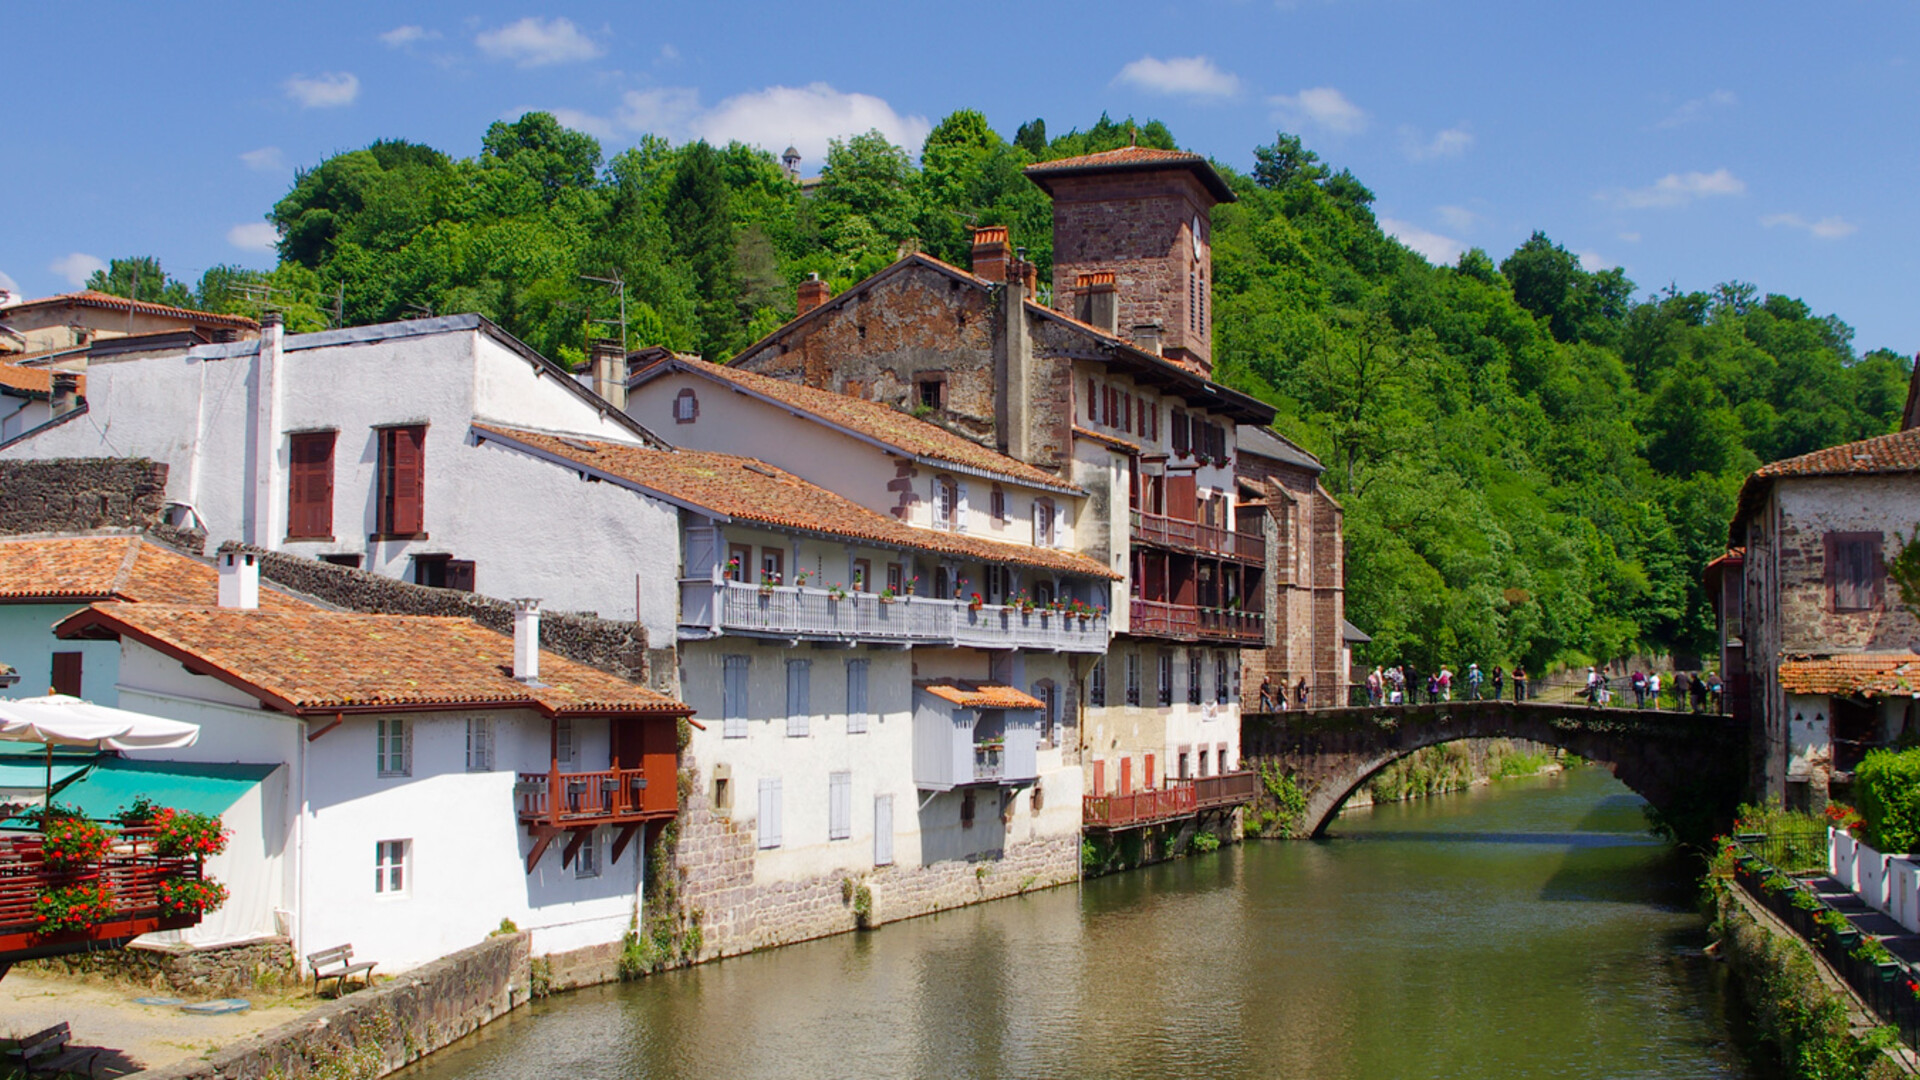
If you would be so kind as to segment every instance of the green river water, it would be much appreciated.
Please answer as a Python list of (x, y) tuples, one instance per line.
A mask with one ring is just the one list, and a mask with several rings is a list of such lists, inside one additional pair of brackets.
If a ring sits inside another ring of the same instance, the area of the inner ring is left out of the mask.
[(1600, 769), (1579, 768), (1564, 776), (1504, 781), (1469, 792), (1349, 813), (1326, 842), (1262, 842), (1032, 895), (538, 1002), (408, 1071), (408, 1080), (910, 1077), (1614, 1078), (1746, 1077), (1748, 1067), (1731, 1045), (1716, 970), (1698, 951), (1706, 941), (1687, 862), (1645, 833), (1640, 800)]

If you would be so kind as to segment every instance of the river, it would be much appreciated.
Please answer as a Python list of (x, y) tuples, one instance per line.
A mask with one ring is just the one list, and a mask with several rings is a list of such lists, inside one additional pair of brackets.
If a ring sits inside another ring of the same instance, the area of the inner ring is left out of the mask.
[(1454, 795), (1354, 812), (1323, 842), (1259, 842), (1065, 888), (559, 997), (526, 1008), (408, 1071), (409, 1080), (661, 1078), (991, 1077), (1610, 1078), (1746, 1077), (1746, 1064), (1732, 1047), (1713, 965), (1698, 955), (1705, 938), (1686, 862), (1646, 834), (1638, 799), (1599, 768), (1578, 768), (1563, 776), (1507, 781)]

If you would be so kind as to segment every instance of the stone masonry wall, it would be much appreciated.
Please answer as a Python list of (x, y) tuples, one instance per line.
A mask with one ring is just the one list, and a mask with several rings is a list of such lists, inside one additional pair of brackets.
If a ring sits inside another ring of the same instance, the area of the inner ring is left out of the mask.
[(168, 465), (143, 459), (78, 459), (22, 460), (0, 460), (0, 533), (12, 535), (40, 533), (71, 533), (107, 529), (144, 530), (167, 544), (197, 554), (205, 547), (205, 533), (175, 528), (165, 521)]
[(135, 1074), (147, 1080), (261, 1080), (269, 1076), (291, 1080), (321, 1076), (348, 1076), (363, 1080), (386, 1075), (468, 1034), (528, 1000), (531, 980), (530, 934), (522, 933), (498, 936), (367, 989), (355, 991), (325, 1003), (287, 1024), (233, 1043), (202, 1058)]
[[(509, 636), (513, 631), (513, 606), (510, 602), (468, 592), (417, 585), (373, 573), (227, 541), (219, 550), (251, 551), (260, 557), (262, 579), (344, 609), (363, 613), (459, 617), (471, 619)], [(645, 628), (638, 623), (543, 610), (540, 622), (541, 646), (554, 652), (637, 682), (646, 682), (650, 671), (668, 678), (675, 665), (650, 663)]]
[(1244, 452), (1236, 461), (1236, 473), (1242, 479), (1272, 481), (1294, 496), (1291, 505), (1268, 507), (1271, 526), (1266, 572), (1269, 645), (1263, 650), (1242, 650), (1243, 706), (1257, 709), (1260, 680), (1270, 677), (1276, 690), (1307, 678), (1314, 707), (1346, 705), (1349, 674), (1341, 669), (1344, 618), (1343, 511), (1308, 470)]
[(861, 926), (855, 910), (858, 887), (866, 887), (871, 906), (868, 927), (1079, 880), (1079, 836), (1075, 834), (1008, 845), (998, 858), (942, 861), (929, 866), (896, 865), (796, 881), (756, 883), (754, 879), (755, 833), (753, 820), (734, 820), (713, 815), (706, 787), (696, 779), (683, 807), (677, 857), (685, 905), (699, 917), (703, 940), (702, 961), (849, 931)]
[(1055, 307), (1074, 311), (1074, 289), (1079, 275), (1108, 270), (1116, 275), (1121, 336), (1127, 336), (1134, 325), (1158, 320), (1164, 326), (1167, 349), (1187, 349), (1208, 367), (1211, 362), (1210, 319), (1193, 318), (1198, 329), (1189, 329), (1190, 295), (1188, 272), (1198, 269), (1211, 287), (1210, 244), (1203, 245), (1201, 260), (1195, 260), (1190, 237), (1191, 222), (1197, 215), (1206, 230), (1213, 198), (1188, 170), (1050, 178), (1053, 193)]
[(55, 973), (94, 974), (175, 993), (207, 997), (239, 995), (299, 978), (296, 960), (289, 938), (274, 937), (237, 944), (202, 948), (188, 945), (134, 943), (126, 948), (72, 954), (22, 963), (18, 970), (42, 970)]

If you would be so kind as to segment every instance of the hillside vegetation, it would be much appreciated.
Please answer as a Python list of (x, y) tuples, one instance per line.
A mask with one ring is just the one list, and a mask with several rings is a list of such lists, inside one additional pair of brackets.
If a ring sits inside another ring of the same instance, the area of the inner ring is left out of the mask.
[[(1698, 576), (1722, 550), (1737, 484), (1758, 463), (1893, 430), (1905, 397), (1909, 362), (1885, 350), (1856, 356), (1846, 323), (1745, 283), (1643, 294), (1617, 270), (1592, 273), (1542, 233), (1499, 260), (1478, 248), (1438, 268), (1381, 232), (1365, 185), (1284, 133), (1240, 162), (1216, 163), (1241, 199), (1214, 211), (1217, 376), (1276, 405), (1281, 429), (1327, 462), (1326, 485), (1347, 507), (1349, 618), (1375, 636), (1371, 659), (1453, 664), (1524, 661), (1532, 669), (1651, 650), (1708, 651), (1713, 627)], [(427, 313), (482, 312), (557, 360), (579, 362), (588, 338), (617, 333), (615, 290), (587, 276), (624, 280), (629, 339), (725, 358), (792, 315), (794, 284), (815, 272), (841, 290), (896, 258), (905, 244), (965, 266), (970, 225), (1003, 224), (1050, 277), (1050, 206), (1019, 171), (1030, 162), (1126, 145), (1175, 146), (1165, 126), (1109, 121), (1050, 138), (1038, 119), (1005, 140), (975, 111), (945, 118), (914, 156), (874, 132), (835, 145), (808, 198), (761, 149), (647, 139), (605, 161), (599, 143), (539, 112), (492, 125), (474, 159), (395, 139), (334, 156), (303, 172), (268, 216), (281, 232), (279, 267), (269, 274), (217, 267), (193, 289), (166, 278), (152, 258), (116, 260), (95, 286), (229, 311), (251, 311), (266, 286), (294, 329), (371, 322)]]

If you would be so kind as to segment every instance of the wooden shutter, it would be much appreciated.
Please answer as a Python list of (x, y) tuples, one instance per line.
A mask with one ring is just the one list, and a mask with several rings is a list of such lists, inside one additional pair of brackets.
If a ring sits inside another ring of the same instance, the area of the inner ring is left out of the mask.
[(868, 659), (854, 659), (847, 662), (847, 730), (849, 734), (865, 733), (868, 729), (869, 714), (868, 709)]
[(745, 738), (748, 734), (747, 711), (748, 698), (747, 681), (750, 658), (746, 656), (726, 656), (723, 661), (723, 738)]
[(893, 826), (893, 797), (890, 793), (875, 796), (874, 815), (874, 865), (879, 866), (891, 865), (894, 861)]
[(395, 536), (409, 536), (423, 533), (424, 441), (425, 427), (416, 426), (384, 429), (382, 433), (382, 460), (381, 464), (383, 524), (382, 533)]
[(1166, 516), (1175, 519), (1189, 521), (1195, 520), (1197, 511), (1197, 489), (1194, 474), (1188, 472), (1168, 475), (1165, 482)]
[(763, 778), (759, 781), (758, 826), (758, 847), (763, 849), (780, 847), (782, 843), (781, 782), (780, 778)]
[(1154, 753), (1145, 753), (1144, 758), (1144, 764), (1142, 782), (1144, 788), (1151, 789), (1156, 786), (1157, 779), (1155, 770), (1156, 758)]
[(1089, 377), (1087, 387), (1087, 418), (1090, 423), (1097, 422), (1098, 418), (1097, 397), (1097, 386), (1095, 380)]
[(831, 772), (829, 779), (829, 841), (851, 838), (851, 773), (847, 771)]
[(57, 652), (52, 654), (51, 681), (50, 685), (53, 692), (74, 697), (83, 697), (83, 654), (79, 652)]
[(333, 463), (336, 432), (327, 431), (291, 435), (288, 539), (332, 539)]
[(1116, 794), (1124, 796), (1132, 793), (1132, 756), (1123, 756), (1120, 760), (1119, 782)]
[(1105, 795), (1105, 760), (1096, 760), (1093, 764), (1093, 795)]
[(809, 735), (810, 705), (810, 660), (788, 660), (787, 665), (788, 712), (788, 735), (802, 737)]

